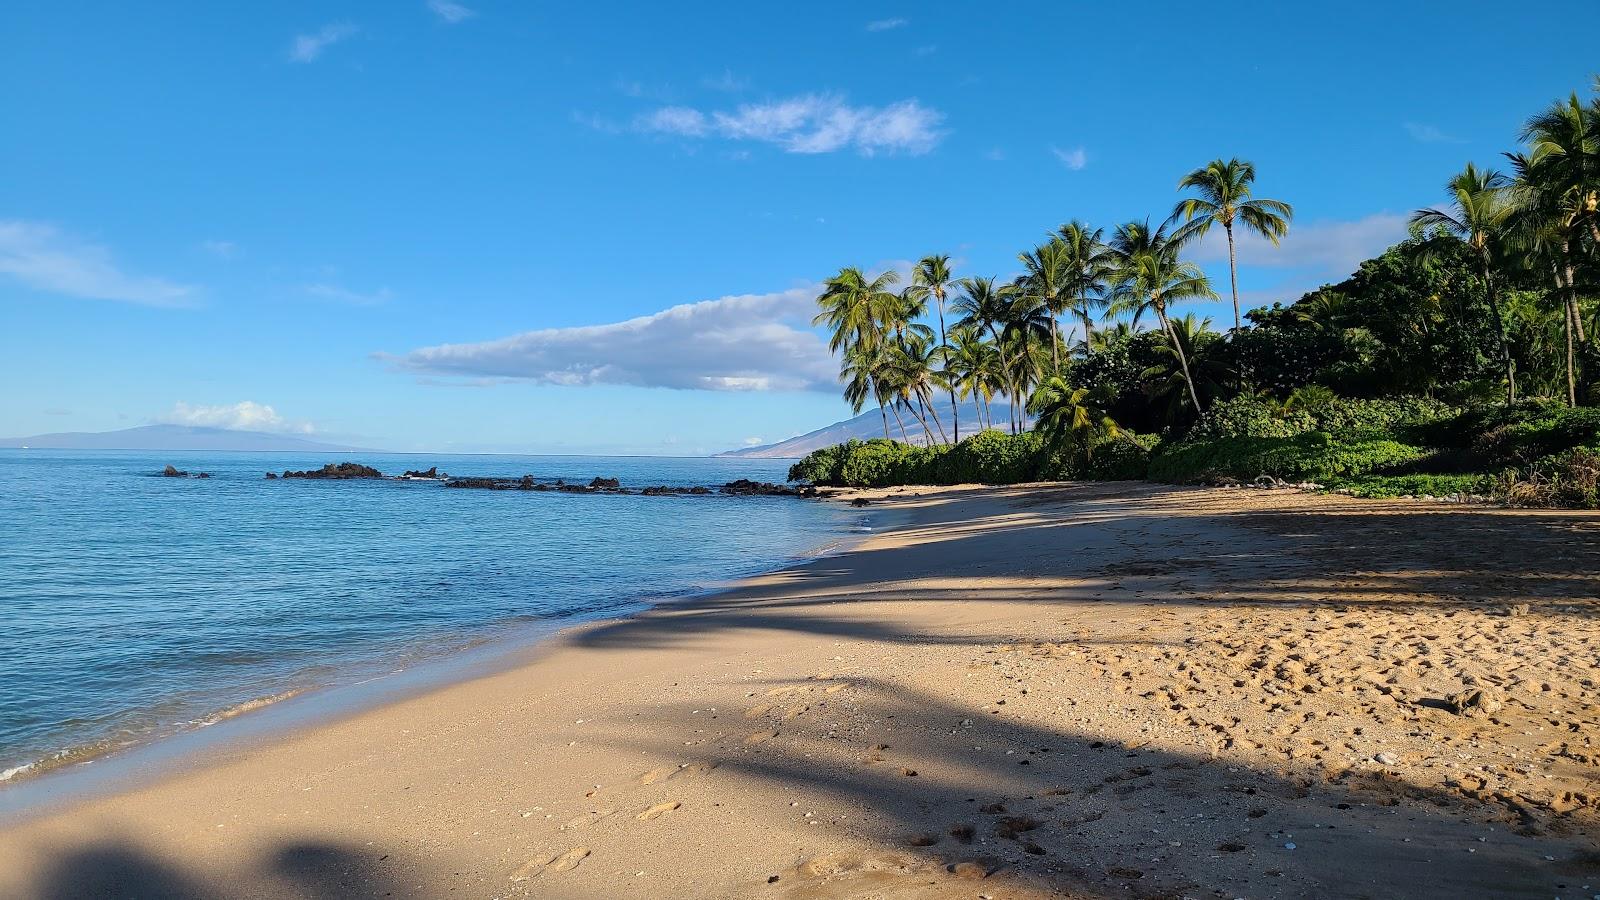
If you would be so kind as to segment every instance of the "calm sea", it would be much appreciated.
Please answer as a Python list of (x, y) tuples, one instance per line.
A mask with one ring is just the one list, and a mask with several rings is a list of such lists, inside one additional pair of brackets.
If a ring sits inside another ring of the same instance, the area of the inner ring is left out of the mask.
[[(862, 526), (861, 515), (810, 500), (754, 497), (652, 497), (447, 489), (430, 482), (265, 480), (264, 474), (351, 458), (391, 473), (434, 466), (453, 475), (522, 475), (585, 482), (596, 476), (619, 478), (624, 486), (721, 484), (736, 478), (783, 481), (787, 462), (719, 459), (326, 454), (172, 453), (0, 450), (0, 771), (5, 777), (205, 724), (270, 698), (374, 677), (481, 645), (707, 590), (730, 578), (767, 570), (828, 549)], [(210, 479), (160, 478), (167, 463)]]

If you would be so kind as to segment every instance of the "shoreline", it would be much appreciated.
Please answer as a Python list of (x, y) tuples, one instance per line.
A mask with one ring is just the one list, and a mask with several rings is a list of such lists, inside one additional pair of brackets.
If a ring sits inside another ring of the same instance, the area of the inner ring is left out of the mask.
[[(864, 522), (855, 522), (824, 543), (792, 554), (776, 566), (729, 574), (695, 590), (675, 594), (628, 598), (603, 608), (559, 617), (498, 624), (493, 633), (479, 636), (454, 649), (426, 654), (398, 669), (342, 672), (339, 680), (291, 688), (272, 695), (251, 698), (210, 713), (202, 720), (174, 724), (140, 737), (64, 747), (47, 756), (10, 768), (0, 780), (0, 832), (55, 812), (50, 806), (80, 803), (136, 789), (208, 764), (215, 757), (254, 745), (272, 744), (305, 729), (331, 726), (346, 719), (459, 684), (502, 673), (535, 661), (543, 645), (576, 628), (624, 620), (659, 607), (704, 601), (735, 589), (748, 580), (841, 554), (895, 524), (895, 517), (886, 510), (860, 509)], [(843, 505), (853, 493), (834, 489), (828, 496), (810, 501)]]
[[(0, 829), (0, 895), (459, 896), (1087, 897), (1224, 891), (1229, 896), (1553, 896), (1600, 883), (1600, 799), (1593, 796), (1594, 650), (1600, 643), (1600, 578), (1586, 561), (1600, 542), (1600, 516), (1122, 483), (863, 492), (906, 520), (842, 553), (747, 579), (724, 593), (564, 630), (524, 664), (209, 758), (203, 766)], [(1482, 705), (1443, 708), (1463, 683), (1483, 688)], [(1548, 719), (1579, 727), (1552, 745)]]

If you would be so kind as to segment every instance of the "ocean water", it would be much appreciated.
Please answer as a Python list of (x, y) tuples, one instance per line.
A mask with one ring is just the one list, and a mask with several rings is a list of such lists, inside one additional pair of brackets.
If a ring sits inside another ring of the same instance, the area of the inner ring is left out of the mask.
[[(392, 473), (435, 466), (453, 475), (522, 475), (587, 483), (593, 476), (618, 477), (624, 486), (720, 484), (739, 478), (782, 482), (787, 462), (737, 459), (202, 453), (0, 450), (0, 771), (8, 778), (209, 723), (239, 710), (300, 692), (369, 679), (496, 641), (516, 640), (569, 623), (703, 592), (733, 577), (756, 573), (829, 549), (863, 527), (860, 513), (788, 497), (653, 497), (448, 489), (434, 482), (266, 480), (264, 472), (311, 468), (350, 458)], [(209, 479), (159, 477), (167, 463)]]

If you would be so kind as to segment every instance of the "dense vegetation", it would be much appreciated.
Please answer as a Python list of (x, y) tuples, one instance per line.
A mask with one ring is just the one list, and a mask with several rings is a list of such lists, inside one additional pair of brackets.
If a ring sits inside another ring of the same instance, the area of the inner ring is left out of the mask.
[[(872, 485), (1144, 477), (1172, 482), (1310, 481), (1368, 496), (1492, 493), (1515, 503), (1595, 507), (1600, 464), (1600, 137), (1600, 99), (1574, 94), (1529, 119), (1522, 151), (1505, 154), (1509, 174), (1469, 164), (1446, 184), (1446, 205), (1414, 214), (1409, 236), (1339, 283), (1241, 315), (1232, 249), (1237, 232), (1250, 232), (1275, 243), (1290, 230), (1294, 211), (1287, 203), (1254, 197), (1255, 167), (1238, 159), (1214, 161), (1180, 180), (1183, 196), (1165, 221), (1137, 220), (1106, 230), (1071, 220), (1019, 257), (1022, 274), (1011, 280), (955, 276), (947, 255), (923, 258), (902, 290), (896, 273), (841, 269), (819, 297), (817, 323), (829, 328), (847, 399), (858, 412), (871, 402), (880, 410), (885, 438), (822, 449), (796, 464), (790, 477), (820, 484)], [(1207, 274), (1186, 258), (1195, 241), (1216, 228), (1228, 239), (1234, 326), (1219, 334), (1208, 320), (1173, 312), (1177, 303), (1218, 297)], [(989, 413), (995, 396), (1011, 400), (1003, 432)], [(975, 399), (980, 422), (958, 422), (958, 400)], [(913, 446), (910, 419), (923, 446)]]

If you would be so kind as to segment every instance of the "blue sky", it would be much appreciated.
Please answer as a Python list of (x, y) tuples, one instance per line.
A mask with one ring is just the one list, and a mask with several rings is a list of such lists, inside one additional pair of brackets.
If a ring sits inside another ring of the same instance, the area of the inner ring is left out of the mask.
[[(1253, 305), (1334, 280), (1403, 234), (1405, 213), (1439, 200), (1441, 184), (1467, 159), (1493, 164), (1531, 111), (1587, 83), (1600, 63), (1578, 35), (1600, 33), (1600, 3), (1229, 3), (1199, 15), (1192, 3), (1146, 4), (1135, 19), (1119, 4), (547, 4), (394, 0), (380, 3), (7, 4), (0, 14), (0, 358), (10, 390), (0, 394), (0, 435), (111, 429), (162, 421), (258, 427), (400, 450), (697, 454), (797, 434), (845, 416), (819, 336), (806, 325), (815, 283), (845, 265), (885, 268), (933, 251), (952, 254), (963, 274), (1014, 275), (1015, 254), (1070, 217), (1105, 225), (1170, 212), (1179, 176), (1213, 157), (1239, 155), (1259, 165), (1258, 194), (1293, 202), (1297, 226), (1282, 248), (1244, 247), (1241, 285)], [(1224, 257), (1205, 245), (1195, 251), (1224, 290)]]

